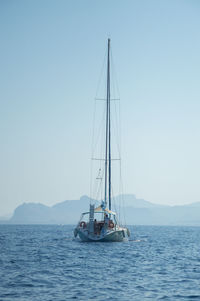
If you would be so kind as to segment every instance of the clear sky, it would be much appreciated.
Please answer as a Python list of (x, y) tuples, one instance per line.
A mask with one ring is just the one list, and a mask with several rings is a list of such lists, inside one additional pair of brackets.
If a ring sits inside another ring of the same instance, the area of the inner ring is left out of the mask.
[(155, 0), (108, 0), (28, 1), (0, 0), (0, 167), (0, 216), (10, 213), (22, 202), (41, 202), (48, 205), (68, 199), (76, 199), (85, 194), (89, 194), (90, 178), (91, 131), (94, 99), (108, 37), (111, 38), (113, 55), (119, 84), (121, 101), (122, 141), (122, 164), (124, 192), (136, 194), (136, 196), (155, 203), (176, 205), (200, 201), (200, 56), (200, 1), (169, 0), (163, 1)]

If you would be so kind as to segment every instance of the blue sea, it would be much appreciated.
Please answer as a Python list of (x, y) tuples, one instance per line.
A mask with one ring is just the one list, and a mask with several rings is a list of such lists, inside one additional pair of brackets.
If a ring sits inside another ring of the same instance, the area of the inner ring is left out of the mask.
[(131, 226), (131, 241), (116, 243), (85, 243), (73, 238), (73, 227), (57, 225), (0, 225), (0, 301), (52, 301), (79, 300), (179, 300), (200, 300), (200, 227)]

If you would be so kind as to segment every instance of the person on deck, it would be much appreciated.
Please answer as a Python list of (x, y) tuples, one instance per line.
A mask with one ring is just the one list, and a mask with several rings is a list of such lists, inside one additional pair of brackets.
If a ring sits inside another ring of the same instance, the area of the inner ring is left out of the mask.
[(108, 214), (105, 214), (104, 218), (105, 226), (106, 230), (107, 229), (109, 224), (109, 219)]

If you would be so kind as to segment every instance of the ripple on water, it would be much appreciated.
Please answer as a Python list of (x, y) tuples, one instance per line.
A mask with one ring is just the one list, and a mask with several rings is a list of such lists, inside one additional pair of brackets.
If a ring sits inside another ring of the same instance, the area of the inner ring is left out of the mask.
[(132, 236), (129, 242), (121, 243), (83, 243), (73, 237), (71, 226), (24, 226), (0, 225), (0, 249), (1, 253), (0, 264), (0, 301), (22, 301), (26, 300), (33, 301), (53, 301), (76, 300), (161, 300), (200, 300), (200, 255), (199, 248), (200, 244), (199, 227), (151, 227), (143, 226), (131, 227)]

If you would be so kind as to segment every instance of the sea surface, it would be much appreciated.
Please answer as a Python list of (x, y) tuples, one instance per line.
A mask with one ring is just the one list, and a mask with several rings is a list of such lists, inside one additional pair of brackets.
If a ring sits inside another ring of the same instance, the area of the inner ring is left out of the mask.
[(127, 242), (109, 243), (85, 243), (73, 238), (73, 226), (51, 225), (0, 225), (0, 301), (35, 301), (94, 300), (200, 300), (200, 227), (131, 226), (131, 240)]

